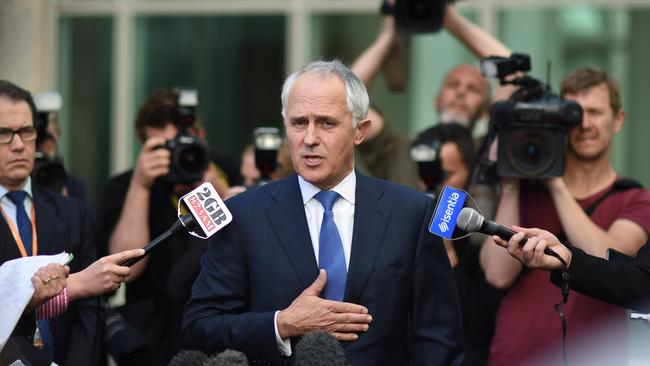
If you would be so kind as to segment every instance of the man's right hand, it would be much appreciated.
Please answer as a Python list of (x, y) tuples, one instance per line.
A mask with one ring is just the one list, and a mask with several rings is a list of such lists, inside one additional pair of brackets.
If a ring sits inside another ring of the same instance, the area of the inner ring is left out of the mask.
[(169, 150), (164, 148), (158, 148), (166, 143), (164, 138), (156, 136), (146, 140), (139, 156), (133, 175), (133, 182), (146, 189), (150, 189), (156, 178), (169, 174), (169, 170), (171, 154)]
[(111, 255), (100, 258), (81, 271), (70, 275), (68, 282), (68, 295), (71, 301), (81, 298), (96, 296), (115, 290), (120, 287), (121, 283), (125, 282), (131, 271), (130, 267), (119, 265), (130, 258), (136, 258), (144, 255), (144, 249), (133, 249), (124, 251)]
[(358, 337), (357, 333), (367, 331), (372, 318), (368, 313), (368, 309), (363, 306), (351, 303), (326, 300), (319, 297), (320, 292), (324, 289), (327, 280), (326, 271), (321, 269), (318, 278), (294, 300), (289, 307), (279, 312), (277, 318), (278, 333), (282, 339), (303, 335), (314, 330), (322, 330), (333, 334), (339, 341), (355, 341)]
[[(563, 268), (563, 264), (557, 259), (544, 253), (545, 248), (549, 248), (557, 253), (569, 266), (572, 258), (572, 254), (570, 250), (559, 241), (555, 235), (545, 230), (534, 228), (527, 229), (517, 226), (512, 226), (513, 230), (517, 232), (509, 241), (505, 241), (497, 236), (493, 236), (495, 243), (507, 249), (508, 253), (529, 268), (554, 270)], [(527, 237), (527, 242), (522, 246), (520, 243), (524, 237)]]

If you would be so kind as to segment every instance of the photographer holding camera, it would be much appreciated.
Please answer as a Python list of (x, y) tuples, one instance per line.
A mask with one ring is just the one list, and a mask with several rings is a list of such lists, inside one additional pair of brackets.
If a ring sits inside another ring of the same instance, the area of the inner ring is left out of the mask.
[[(135, 124), (136, 132), (143, 146), (134, 169), (114, 177), (109, 181), (104, 193), (102, 221), (111, 254), (128, 249), (141, 248), (153, 238), (165, 231), (177, 220), (177, 204), (180, 197), (203, 182), (212, 182), (220, 195), (225, 195), (228, 186), (226, 173), (215, 163), (202, 137), (202, 129), (196, 117), (198, 98), (195, 91), (165, 89), (154, 92), (140, 108)], [(191, 286), (199, 270), (199, 260), (207, 243), (184, 232), (171, 237), (167, 243), (132, 267), (126, 290), (126, 304), (119, 310), (126, 321), (146, 337), (150, 352), (144, 358), (121, 360), (120, 364), (164, 365), (179, 349), (180, 327), (183, 304), (189, 299)]]
[(31, 175), (36, 184), (46, 187), (65, 196), (76, 198), (84, 202), (87, 200), (86, 188), (85, 184), (81, 179), (70, 174), (65, 168), (63, 160), (59, 154), (58, 148), (58, 144), (61, 134), (60, 128), (58, 122), (58, 114), (62, 106), (62, 99), (60, 94), (54, 91), (35, 93), (34, 100), (37, 111), (37, 117), (39, 121), (37, 131), (37, 138), (36, 142), (37, 146), (35, 162), (33, 171)]
[[(486, 118), (491, 96), (489, 84), (474, 65), (462, 64), (455, 67), (447, 73), (431, 103), (438, 117), (438, 123), (460, 123), (473, 134), (480, 131), (474, 129), (479, 121)], [(409, 158), (410, 139), (394, 129), (379, 110), (371, 108), (368, 113), (373, 123), (363, 144), (358, 147), (359, 157), (372, 175), (418, 189), (420, 185), (417, 165)], [(357, 58), (352, 66), (352, 70), (369, 89), (382, 69), (394, 71), (391, 57), (403, 47), (403, 40), (408, 38), (412, 28), (403, 25), (415, 21), (411, 19), (396, 19), (400, 14), (384, 16), (383, 23), (375, 41)], [(489, 33), (463, 17), (451, 4), (435, 10), (429, 16), (435, 18), (450, 33), (470, 50), (478, 58), (486, 57), (490, 55), (508, 55), (512, 52)], [(509, 87), (499, 87), (494, 92), (493, 99), (501, 99), (513, 90)], [(382, 8), (382, 12), (400, 4), (387, 0)], [(385, 75), (390, 85), (392, 73)], [(408, 65), (399, 65), (400, 70), (406, 69)]]
[[(530, 103), (525, 100), (511, 103), (509, 107), (492, 111), (493, 123), (499, 126), (499, 157), (497, 168), (502, 177), (501, 190), (495, 221), (505, 226), (541, 227), (592, 256), (604, 257), (608, 247), (633, 256), (646, 241), (650, 230), (650, 193), (632, 181), (622, 179), (614, 170), (610, 162), (612, 139), (623, 127), (624, 116), (617, 82), (602, 71), (583, 67), (564, 77), (561, 83), (561, 102), (549, 102), (546, 96)], [(553, 305), (561, 301), (560, 291), (548, 281), (548, 273), (540, 270), (527, 270), (489, 237), (481, 249), (480, 261), (489, 283), (499, 288), (510, 288), (497, 313), (496, 329), (491, 347), (489, 365), (557, 365), (562, 363), (563, 328)], [(571, 291), (563, 310), (558, 306), (560, 317), (566, 320), (568, 331), (566, 338), (568, 365), (618, 365), (627, 363), (627, 344), (628, 332), (625, 309)], [(568, 99), (576, 101), (584, 111), (579, 123), (571, 125), (575, 115)], [(558, 135), (558, 129), (566, 131)]]

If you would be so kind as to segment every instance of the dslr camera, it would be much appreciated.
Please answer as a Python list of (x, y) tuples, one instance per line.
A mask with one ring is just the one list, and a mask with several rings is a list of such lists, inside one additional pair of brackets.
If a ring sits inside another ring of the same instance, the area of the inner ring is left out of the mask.
[(500, 177), (513, 177), (525, 179), (542, 179), (563, 176), (568, 138), (568, 129), (581, 124), (583, 111), (577, 102), (563, 99), (552, 93), (549, 86), (538, 80), (524, 74), (531, 69), (530, 56), (514, 53), (508, 58), (492, 56), (481, 60), (481, 72), (486, 78), (499, 78), (501, 85), (510, 84), (520, 86), (509, 100), (494, 103), (490, 111), (491, 124), (498, 136), (498, 149), (497, 172)]
[(427, 130), (417, 136), (411, 145), (410, 152), (411, 159), (417, 164), (419, 176), (425, 186), (425, 193), (434, 198), (440, 184), (447, 178), (442, 168), (442, 162), (440, 156), (440, 152), (442, 144), (439, 138), (430, 133)]
[(37, 111), (37, 115), (35, 121), (35, 125), (37, 132), (35, 159), (33, 170), (31, 175), (35, 183), (53, 190), (57, 192), (62, 192), (67, 183), (67, 173), (63, 164), (63, 160), (57, 153), (57, 144), (58, 136), (54, 136), (49, 130), (50, 119), (56, 119), (56, 115), (62, 106), (62, 100), (61, 95), (57, 92), (44, 92), (33, 95)]
[(159, 147), (168, 149), (171, 153), (171, 161), (168, 175), (163, 179), (170, 184), (189, 184), (197, 182), (201, 180), (210, 161), (208, 148), (206, 144), (200, 139), (191, 135), (189, 132), (190, 127), (194, 126), (197, 119), (196, 110), (198, 106), (198, 91), (193, 89), (179, 89), (177, 95), (176, 102), (172, 112), (173, 122), (179, 130), (179, 132), (174, 139), (167, 140), (164, 145)]
[(278, 165), (277, 160), (278, 152), (283, 142), (283, 139), (280, 133), (280, 129), (273, 127), (259, 127), (254, 130), (255, 158), (255, 162), (256, 166), (260, 172), (261, 179), (260, 177), (259, 185), (263, 185), (267, 183), (271, 180), (273, 172), (277, 169)]

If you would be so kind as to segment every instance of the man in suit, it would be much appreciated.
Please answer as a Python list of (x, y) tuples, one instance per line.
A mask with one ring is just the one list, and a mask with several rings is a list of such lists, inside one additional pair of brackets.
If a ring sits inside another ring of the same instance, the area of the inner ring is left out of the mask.
[(244, 351), (253, 364), (281, 364), (288, 361), (296, 341), (311, 330), (326, 330), (342, 341), (348, 361), (355, 365), (452, 365), (462, 360), (459, 306), (449, 263), (442, 242), (426, 230), (433, 212), (434, 202), (422, 194), (405, 187), (361, 175), (354, 170), (354, 148), (363, 141), (371, 122), (367, 119), (368, 97), (365, 87), (346, 66), (337, 61), (318, 61), (306, 65), (286, 79), (282, 93), (283, 117), (293, 165), (298, 174), (237, 196), (226, 202), (235, 219), (210, 242), (184, 314), (184, 338), (187, 346), (210, 353), (228, 348)]
[[(32, 184), (30, 177), (34, 162), (36, 131), (34, 127), (35, 106), (30, 93), (9, 82), (0, 80), (0, 201), (2, 212), (0, 223), (0, 263), (23, 256), (57, 254), (63, 251), (73, 253), (74, 259), (70, 264), (71, 273), (85, 268), (95, 260), (95, 254), (91, 236), (87, 209), (76, 200), (70, 199)], [(61, 365), (90, 365), (99, 362), (99, 338), (102, 333), (97, 297), (92, 297), (70, 303), (67, 311), (45, 322), (39, 321), (38, 328), (47, 358)], [(37, 326), (35, 312), (29, 312), (23, 316), (12, 336), (21, 339), (20, 343), (28, 346), (34, 343)], [(38, 353), (36, 349), (25, 351)]]

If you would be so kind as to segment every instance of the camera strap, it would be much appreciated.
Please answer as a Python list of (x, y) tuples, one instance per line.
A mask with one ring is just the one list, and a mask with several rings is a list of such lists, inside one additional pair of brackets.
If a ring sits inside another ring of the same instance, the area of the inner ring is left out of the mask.
[(567, 354), (566, 343), (566, 331), (567, 327), (565, 314), (564, 312), (563, 305), (567, 304), (569, 293), (569, 276), (568, 269), (565, 262), (564, 264), (563, 262), (564, 268), (561, 275), (561, 283), (560, 283), (562, 298), (562, 302), (555, 304), (554, 307), (560, 318), (562, 326), (562, 342), (563, 364), (564, 366), (568, 366)]
[[(566, 319), (563, 307), (567, 302), (568, 300), (570, 286), (569, 285), (570, 277), (568, 272), (567, 263), (560, 259), (564, 267), (561, 274), (560, 286), (562, 297), (562, 302), (554, 305), (555, 309), (559, 315), (562, 325), (562, 342), (563, 362), (564, 366), (568, 366), (566, 343)], [(604, 193), (595, 201), (583, 210), (590, 217), (600, 204), (607, 198), (613, 194), (635, 188), (644, 188), (641, 184), (634, 180), (625, 178), (622, 178), (615, 181), (611, 188)], [(559, 241), (562, 243), (566, 243), (568, 239), (563, 231), (558, 236)]]

